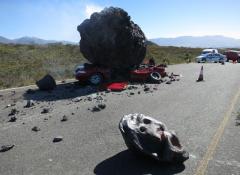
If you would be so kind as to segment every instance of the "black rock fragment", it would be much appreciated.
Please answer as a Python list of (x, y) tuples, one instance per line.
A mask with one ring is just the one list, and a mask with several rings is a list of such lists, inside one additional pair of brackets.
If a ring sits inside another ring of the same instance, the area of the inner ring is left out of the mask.
[(9, 121), (10, 122), (16, 122), (17, 118), (14, 116), (12, 116)]
[(58, 136), (53, 139), (54, 144), (55, 142), (59, 142), (63, 140), (63, 137), (62, 136)]
[(56, 83), (55, 79), (50, 75), (48, 74), (43, 77), (43, 78), (36, 82), (36, 84), (40, 90), (47, 91), (52, 90), (56, 87)]
[(65, 115), (64, 115), (61, 120), (61, 122), (64, 122), (68, 120), (68, 117)]
[(4, 152), (8, 151), (14, 147), (14, 145), (2, 145), (0, 148), (0, 152)]
[(32, 129), (32, 131), (38, 132), (39, 130), (40, 132), (40, 128), (36, 126), (35, 125)]

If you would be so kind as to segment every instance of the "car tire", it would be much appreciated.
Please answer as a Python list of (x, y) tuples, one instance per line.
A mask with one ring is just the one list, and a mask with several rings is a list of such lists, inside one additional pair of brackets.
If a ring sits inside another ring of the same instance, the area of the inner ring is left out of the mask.
[(160, 73), (156, 72), (153, 72), (151, 73), (149, 79), (150, 77), (150, 82), (153, 83), (159, 83), (161, 81), (161, 77)]
[(103, 81), (103, 76), (99, 73), (94, 73), (96, 74), (92, 74), (89, 78), (88, 80), (91, 85), (100, 85)]
[(240, 58), (236, 61), (238, 61), (239, 64), (240, 62)]

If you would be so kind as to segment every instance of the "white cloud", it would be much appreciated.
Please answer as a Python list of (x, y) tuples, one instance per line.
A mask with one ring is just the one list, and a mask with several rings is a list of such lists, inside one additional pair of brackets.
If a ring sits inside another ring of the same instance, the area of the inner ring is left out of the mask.
[(89, 18), (90, 17), (92, 13), (96, 12), (100, 12), (103, 8), (103, 7), (96, 5), (86, 5), (85, 12), (87, 18)]

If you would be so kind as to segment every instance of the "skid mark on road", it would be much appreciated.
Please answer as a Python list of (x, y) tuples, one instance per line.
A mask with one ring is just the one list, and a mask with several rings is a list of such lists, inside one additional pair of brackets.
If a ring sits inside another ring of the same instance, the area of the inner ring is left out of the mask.
[(222, 121), (219, 126), (215, 134), (212, 139), (210, 144), (208, 147), (207, 151), (204, 156), (200, 163), (199, 164), (195, 173), (195, 175), (204, 175), (206, 171), (209, 161), (210, 160), (211, 160), (214, 154), (220, 140), (223, 134), (225, 128), (230, 118), (236, 104), (239, 98), (240, 94), (240, 87), (232, 100), (228, 110), (227, 111), (224, 116)]

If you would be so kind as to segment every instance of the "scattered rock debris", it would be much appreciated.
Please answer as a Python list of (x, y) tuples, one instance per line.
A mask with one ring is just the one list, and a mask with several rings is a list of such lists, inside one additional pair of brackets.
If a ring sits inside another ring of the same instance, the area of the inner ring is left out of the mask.
[(150, 87), (149, 87), (146, 85), (144, 85), (144, 91), (146, 92), (150, 91)]
[(39, 130), (40, 132), (40, 128), (36, 126), (35, 125), (32, 129), (32, 131), (38, 132)]
[(106, 108), (106, 104), (100, 103), (102, 104), (98, 104), (98, 107), (101, 109), (105, 109)]
[(2, 145), (0, 148), (0, 152), (4, 152), (8, 151), (14, 147), (14, 145)]
[(12, 116), (17, 114), (18, 113), (20, 112), (16, 109), (14, 107), (9, 114), (8, 115), (8, 116)]
[(7, 108), (17, 105), (14, 103), (11, 104), (9, 104), (5, 107)]
[(34, 106), (34, 104), (33, 100), (27, 100), (27, 104), (23, 107), (25, 108), (29, 108), (33, 106)]
[(171, 81), (167, 81), (166, 84), (171, 84), (172, 82)]
[(61, 122), (64, 122), (68, 120), (68, 117), (65, 115), (64, 115), (61, 120)]
[(100, 108), (96, 106), (94, 106), (91, 111), (94, 112), (96, 112), (100, 111)]
[(16, 122), (17, 118), (14, 116), (12, 116), (9, 121), (10, 122)]
[(42, 112), (41, 113), (41, 114), (45, 114), (50, 112), (50, 109), (48, 108), (43, 108)]
[(59, 142), (63, 140), (63, 137), (62, 136), (58, 136), (53, 139), (54, 144), (55, 142)]
[(138, 87), (136, 86), (131, 85), (126, 89), (131, 90), (138, 89)]

